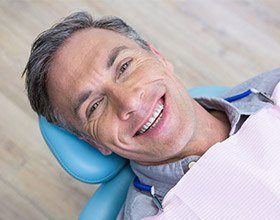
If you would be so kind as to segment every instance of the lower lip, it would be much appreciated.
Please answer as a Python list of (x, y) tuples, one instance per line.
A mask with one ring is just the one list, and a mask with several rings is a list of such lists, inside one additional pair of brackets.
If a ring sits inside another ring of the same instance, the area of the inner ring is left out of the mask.
[(156, 135), (160, 133), (161, 133), (161, 132), (165, 126), (168, 114), (168, 106), (166, 104), (166, 98), (167, 97), (163, 96), (164, 104), (163, 102), (164, 107), (161, 113), (162, 115), (159, 121), (156, 125), (157, 126), (152, 127), (152, 125), (147, 131), (142, 134), (135, 136), (138, 137), (136, 136), (143, 137), (147, 137)]

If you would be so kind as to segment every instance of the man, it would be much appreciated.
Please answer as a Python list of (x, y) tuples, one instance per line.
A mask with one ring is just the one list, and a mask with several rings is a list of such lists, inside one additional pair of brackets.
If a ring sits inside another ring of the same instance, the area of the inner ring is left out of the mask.
[[(48, 121), (52, 122), (68, 130), (97, 148), (104, 154), (108, 155), (114, 152), (126, 158), (130, 159), (132, 168), (142, 183), (155, 186), (156, 192), (160, 199), (175, 185), (194, 162), (213, 145), (224, 140), (237, 131), (248, 116), (267, 104), (260, 101), (257, 96), (249, 96), (232, 104), (220, 98), (199, 98), (194, 100), (186, 93), (185, 89), (173, 73), (172, 65), (130, 27), (120, 19), (112, 17), (99, 19), (94, 21), (90, 15), (84, 12), (78, 12), (69, 16), (59, 23), (41, 34), (33, 44), (30, 57), (24, 72), (26, 76), (26, 85), (31, 106), (37, 113), (46, 117)], [(149, 195), (136, 189), (132, 184), (128, 192), (127, 201), (120, 213), (118, 219), (140, 219), (145, 216), (157, 214), (157, 209)], [(252, 87), (270, 94), (280, 78), (280, 69), (258, 76), (231, 90), (225, 97), (242, 92)]]

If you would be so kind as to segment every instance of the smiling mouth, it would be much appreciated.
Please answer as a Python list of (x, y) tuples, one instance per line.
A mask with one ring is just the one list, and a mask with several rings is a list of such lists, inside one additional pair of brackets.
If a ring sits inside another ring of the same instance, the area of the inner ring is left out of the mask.
[(153, 112), (150, 117), (141, 128), (137, 131), (135, 135), (139, 135), (143, 134), (149, 130), (157, 126), (160, 121), (162, 117), (162, 113), (164, 108), (164, 97), (162, 97), (158, 102), (155, 107), (153, 111)]

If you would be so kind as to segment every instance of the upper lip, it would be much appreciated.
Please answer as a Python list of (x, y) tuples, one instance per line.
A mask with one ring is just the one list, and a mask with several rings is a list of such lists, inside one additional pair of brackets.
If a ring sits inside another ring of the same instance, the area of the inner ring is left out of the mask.
[(149, 115), (148, 113), (146, 117), (145, 117), (137, 128), (135, 132), (134, 133), (134, 137), (140, 129), (144, 126), (152, 115), (154, 111), (156, 106), (160, 99), (164, 97), (165, 96), (160, 96), (160, 98), (157, 98), (154, 102), (151, 108), (150, 107)]

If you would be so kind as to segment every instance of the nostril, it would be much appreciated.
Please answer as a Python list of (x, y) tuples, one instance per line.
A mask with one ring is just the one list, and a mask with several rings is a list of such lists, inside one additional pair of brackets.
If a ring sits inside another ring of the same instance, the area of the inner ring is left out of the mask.
[(124, 120), (124, 121), (129, 119), (132, 112), (124, 112), (122, 113), (121, 114), (121, 119)]
[(119, 117), (122, 120), (128, 120), (133, 114), (141, 109), (141, 107), (144, 97), (144, 91), (138, 88), (132, 87), (134, 88), (129, 88), (123, 89), (114, 97), (115, 107)]
[(144, 96), (144, 92), (143, 90), (140, 94), (140, 100), (142, 100)]

